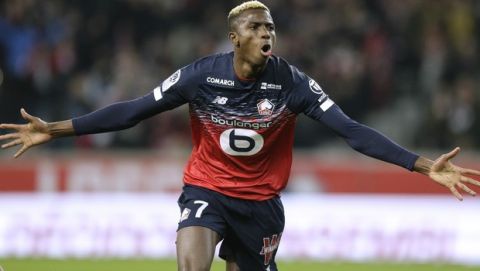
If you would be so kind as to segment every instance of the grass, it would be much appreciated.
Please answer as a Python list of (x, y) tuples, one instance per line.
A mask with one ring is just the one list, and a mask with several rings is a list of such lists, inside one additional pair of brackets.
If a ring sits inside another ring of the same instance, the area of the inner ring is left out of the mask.
[[(110, 270), (121, 271), (176, 271), (176, 264), (174, 260), (138, 260), (130, 259), (126, 260), (114, 259), (87, 260), (71, 259), (63, 260), (41, 259), (0, 259), (0, 265), (6, 271), (55, 271), (59, 270), (64, 271), (106, 271)], [(278, 262), (279, 270), (284, 271), (320, 271), (322, 270), (335, 271), (432, 271), (436, 270), (447, 271), (480, 270), (480, 266), (470, 267), (457, 265), (435, 264), (417, 264), (383, 263), (352, 263), (330, 262), (299, 261), (297, 262)], [(211, 271), (225, 271), (224, 263), (219, 261), (215, 261), (212, 267)]]

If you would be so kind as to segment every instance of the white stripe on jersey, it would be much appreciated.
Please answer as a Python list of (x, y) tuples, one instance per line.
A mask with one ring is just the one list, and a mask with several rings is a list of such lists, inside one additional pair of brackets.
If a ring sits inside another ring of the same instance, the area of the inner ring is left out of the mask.
[(324, 101), (320, 106), (320, 107), (325, 113), (334, 103), (330, 98), (326, 98), (328, 99)]
[(161, 99), (162, 99), (163, 95), (162, 96), (161, 88), (159, 87), (157, 87), (153, 90), (155, 101), (157, 101)]

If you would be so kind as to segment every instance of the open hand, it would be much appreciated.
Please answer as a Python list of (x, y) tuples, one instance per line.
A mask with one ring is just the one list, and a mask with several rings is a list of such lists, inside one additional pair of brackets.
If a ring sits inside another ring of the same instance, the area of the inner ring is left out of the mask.
[(22, 145), (21, 149), (13, 156), (16, 158), (18, 157), (31, 147), (37, 145), (50, 141), (52, 137), (49, 132), (48, 126), (46, 122), (37, 117), (32, 116), (29, 114), (22, 108), (20, 112), (22, 116), (28, 123), (19, 125), (20, 124), (0, 124), (0, 129), (4, 129), (15, 130), (15, 132), (5, 134), (0, 136), (0, 141), (5, 140), (11, 140), (0, 147), (3, 149), (11, 147), (18, 145)]
[(460, 167), (453, 164), (449, 161), (453, 158), (459, 153), (460, 149), (459, 146), (450, 152), (442, 155), (434, 161), (428, 174), (430, 178), (448, 188), (459, 200), (463, 200), (462, 195), (458, 192), (457, 188), (459, 188), (475, 197), (476, 192), (472, 190), (463, 183), (466, 183), (472, 184), (480, 187), (480, 182), (467, 176), (465, 176), (466, 174), (480, 176), (480, 171)]

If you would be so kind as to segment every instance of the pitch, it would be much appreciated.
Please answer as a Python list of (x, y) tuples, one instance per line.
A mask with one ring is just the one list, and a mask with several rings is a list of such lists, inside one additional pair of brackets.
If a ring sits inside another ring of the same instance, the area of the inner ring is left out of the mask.
[[(176, 265), (174, 260), (154, 260), (146, 259), (142, 260), (98, 259), (95, 260), (77, 259), (53, 260), (49, 259), (0, 259), (0, 264), (5, 271), (28, 271), (32, 270), (39, 271), (49, 271), (53, 270), (72, 271), (102, 271), (106, 270), (125, 271), (129, 271), (133, 270), (138, 271), (173, 271), (177, 270)], [(425, 271), (459, 271), (466, 270), (471, 271), (476, 270), (480, 270), (480, 266), (471, 267), (467, 266), (439, 264), (414, 264), (392, 263), (352, 263), (330, 262), (302, 261), (289, 262), (283, 261), (279, 261), (279, 269), (282, 271), (317, 271), (321, 270), (338, 271)], [(219, 261), (215, 261), (211, 271), (225, 271), (224, 263)]]

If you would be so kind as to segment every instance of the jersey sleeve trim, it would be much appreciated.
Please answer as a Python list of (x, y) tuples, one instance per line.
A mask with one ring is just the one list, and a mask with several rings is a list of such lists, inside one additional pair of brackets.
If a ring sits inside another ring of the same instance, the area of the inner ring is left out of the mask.
[(157, 87), (153, 90), (155, 101), (158, 101), (163, 98), (162, 92), (160, 87)]
[(330, 98), (328, 98), (320, 104), (320, 109), (321, 107), (322, 111), (326, 112), (330, 107), (334, 105), (333, 99), (332, 101)]

